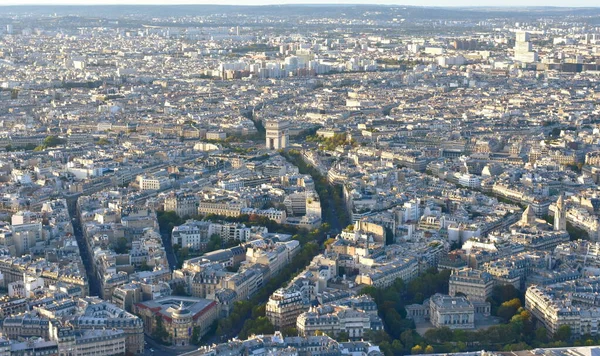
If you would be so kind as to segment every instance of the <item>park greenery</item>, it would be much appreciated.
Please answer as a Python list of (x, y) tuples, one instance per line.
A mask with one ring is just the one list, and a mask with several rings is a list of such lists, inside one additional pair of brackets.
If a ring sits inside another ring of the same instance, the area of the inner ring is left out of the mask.
[(66, 142), (66, 140), (58, 137), (50, 135), (45, 138), (42, 144), (34, 148), (34, 151), (42, 151), (46, 149), (47, 148), (56, 147), (60, 145), (64, 145)]
[(307, 136), (306, 139), (307, 142), (315, 142), (319, 143), (320, 147), (325, 150), (329, 151), (333, 151), (339, 146), (343, 146), (348, 144), (346, 134), (342, 133), (337, 133), (332, 137), (325, 138), (317, 135)]
[(383, 64), (388, 66), (399, 67), (399, 68), (404, 70), (414, 68), (415, 66), (420, 64), (420, 62), (419, 61), (407, 60), (403, 60), (391, 58), (381, 58), (376, 60), (378, 64)]
[(593, 345), (600, 341), (588, 335), (574, 340), (569, 326), (562, 326), (554, 335), (549, 335), (544, 327), (535, 321), (530, 312), (523, 308), (524, 294), (511, 285), (494, 286), (492, 296), (486, 301), (490, 302), (492, 315), (499, 318), (502, 323), (479, 330), (454, 330), (447, 327), (429, 329), (422, 336), (416, 332), (414, 322), (406, 317), (405, 305), (421, 303), (435, 293), (448, 293), (449, 271), (438, 271), (432, 267), (417, 279), (407, 283), (398, 278), (391, 287), (379, 289), (369, 286), (362, 289), (360, 293), (371, 295), (378, 305), (378, 313), (384, 323), (384, 330), (370, 332), (366, 338), (377, 344), (386, 356), (397, 355), (433, 353), (450, 353), (485, 350), (513, 351), (531, 349), (537, 347), (556, 347)]

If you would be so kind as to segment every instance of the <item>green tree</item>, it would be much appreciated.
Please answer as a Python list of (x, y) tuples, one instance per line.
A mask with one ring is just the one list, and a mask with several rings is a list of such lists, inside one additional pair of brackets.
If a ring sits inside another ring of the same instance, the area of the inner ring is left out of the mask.
[(183, 224), (185, 221), (181, 218), (173, 211), (157, 211), (157, 218), (159, 225), (161, 233), (170, 235), (174, 227)]
[(548, 342), (548, 335), (547, 331), (544, 327), (540, 327), (535, 330), (535, 334), (534, 338), (537, 343), (540, 344), (544, 344)]
[(285, 328), (282, 330), (282, 334), (284, 337), (293, 336), (298, 336), (298, 331), (296, 328), (292, 327), (287, 327), (289, 328)]
[(504, 285), (498, 285), (493, 288), (491, 297), (486, 300), (490, 302), (492, 315), (498, 315), (498, 310), (502, 303), (519, 297), (520, 301), (524, 300), (524, 294), (517, 289), (511, 285), (508, 284)]
[(128, 243), (127, 239), (125, 237), (121, 237), (116, 241), (113, 248), (116, 253), (119, 254), (126, 254), (129, 252)]
[(195, 345), (198, 345), (200, 342), (200, 327), (196, 326), (194, 326), (192, 330), (192, 334), (190, 342)]
[(161, 343), (166, 343), (164, 342), (168, 339), (169, 335), (163, 323), (162, 317), (160, 315), (156, 315), (155, 318), (155, 328), (152, 333), (152, 338), (157, 341)]
[(403, 353), (404, 347), (400, 341), (400, 340), (397, 339), (393, 341), (391, 345), (392, 350), (395, 355), (398, 355)]
[(366, 340), (369, 340), (375, 344), (380, 344), (384, 342), (390, 342), (390, 336), (383, 330), (379, 330), (375, 331), (371, 330), (368, 330), (364, 335)]
[(510, 300), (502, 303), (498, 309), (497, 314), (497, 315), (506, 321), (510, 320), (517, 312), (521, 306), (521, 302), (518, 298), (514, 298)]
[(152, 271), (152, 267), (151, 267), (146, 263), (148, 262), (144, 260), (144, 262), (143, 260), (139, 269), (141, 271)]
[(178, 263), (182, 265), (185, 260), (188, 259), (190, 252), (188, 247), (184, 247), (180, 249), (179, 249), (177, 253), (176, 254)]
[(181, 283), (180, 283), (176, 285), (173, 291), (173, 295), (180, 296), (189, 296), (187, 292), (186, 293), (185, 285)]
[(415, 344), (414, 330), (406, 330), (406, 331), (402, 332), (400, 336), (400, 340), (405, 347), (408, 348), (412, 348)]
[(209, 241), (205, 250), (205, 252), (210, 252), (215, 251), (221, 249), (221, 245), (222, 243), (221, 238), (219, 234), (212, 234), (209, 239)]
[(382, 341), (382, 342), (378, 344), (381, 352), (386, 356), (389, 356), (400, 355), (402, 351), (399, 353), (395, 353), (393, 349), (393, 346), (388, 342), (390, 341)]
[(426, 340), (435, 343), (441, 343), (445, 342), (454, 341), (454, 336), (453, 330), (447, 327), (442, 327), (440, 328), (435, 328), (429, 329), (425, 332), (424, 336)]
[(557, 341), (568, 342), (571, 338), (572, 334), (570, 326), (566, 325), (561, 325), (555, 333), (554, 336), (554, 340)]
[(65, 140), (57, 137), (58, 136), (49, 135), (51, 136), (48, 136), (44, 139), (43, 144), (44, 148), (51, 147), (55, 147), (61, 145), (65, 143)]
[(349, 334), (346, 332), (342, 332), (344, 331), (340, 332), (339, 332), (335, 339), (339, 342), (347, 342), (349, 339)]

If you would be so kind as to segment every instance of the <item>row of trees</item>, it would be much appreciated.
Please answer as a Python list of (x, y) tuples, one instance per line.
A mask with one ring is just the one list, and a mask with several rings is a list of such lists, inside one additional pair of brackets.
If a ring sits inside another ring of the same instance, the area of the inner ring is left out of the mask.
[(350, 220), (343, 197), (342, 186), (332, 186), (328, 183), (327, 178), (322, 175), (319, 170), (304, 161), (301, 154), (298, 150), (290, 149), (290, 150), (280, 152), (288, 161), (298, 167), (300, 173), (311, 175), (315, 184), (315, 188), (320, 198), (321, 208), (324, 220), (331, 224), (335, 223), (335, 227), (340, 228), (349, 224)]
[(228, 317), (218, 321), (218, 326), (216, 330), (216, 335), (220, 337), (220, 341), (238, 335), (241, 339), (253, 334), (272, 333), (274, 328), (265, 316), (265, 304), (269, 297), (272, 293), (294, 277), (308, 265), (319, 251), (318, 245), (314, 242), (309, 242), (302, 247), (300, 253), (294, 257), (290, 264), (284, 267), (280, 273), (273, 277), (248, 301), (242, 301), (236, 302), (232, 311)]
[[(248, 301), (239, 301), (235, 303), (232, 311), (228, 317), (218, 321), (218, 325), (215, 333), (220, 341), (230, 338), (237, 335), (242, 339), (253, 334), (267, 334), (275, 331), (273, 326), (266, 317), (265, 310), (265, 305), (268, 299), (273, 292), (290, 281), (304, 269), (320, 251), (320, 247), (323, 243), (325, 235), (329, 228), (328, 224), (323, 224), (321, 227), (310, 232), (303, 229), (292, 238), (300, 242), (301, 248), (300, 252), (293, 258), (291, 262), (282, 269), (279, 274), (269, 279), (263, 287)], [(294, 330), (283, 330), (284, 334), (294, 335)]]
[(263, 216), (256, 215), (242, 214), (236, 217), (213, 214), (188, 216), (184, 218), (179, 217), (174, 211), (157, 211), (157, 217), (160, 228), (162, 234), (166, 234), (170, 235), (174, 227), (183, 224), (187, 219), (202, 220), (216, 222), (231, 222), (242, 223), (249, 226), (264, 226), (271, 232), (290, 234), (308, 233), (308, 230), (291, 225), (280, 224), (275, 221)]
[[(29, 144), (16, 148), (9, 144), (9, 145), (5, 146), (5, 149), (7, 152), (21, 150), (29, 151), (32, 150), (37, 151), (41, 151), (45, 149), (50, 147), (54, 147), (65, 144), (67, 140), (54, 136), (47, 136), (44, 140), (41, 145)], [(106, 138), (101, 138), (95, 143), (100, 146), (111, 144)]]

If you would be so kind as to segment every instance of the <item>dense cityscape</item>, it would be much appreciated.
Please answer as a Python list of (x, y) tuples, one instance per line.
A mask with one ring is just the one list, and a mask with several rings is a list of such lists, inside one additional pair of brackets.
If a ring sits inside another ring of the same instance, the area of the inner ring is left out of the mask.
[(598, 355), (600, 330), (600, 8), (438, 8), (372, 5), (198, 6), (0, 6), (0, 356), (184, 355), (189, 356), (295, 356), (448, 354), (478, 356), (507, 355)]

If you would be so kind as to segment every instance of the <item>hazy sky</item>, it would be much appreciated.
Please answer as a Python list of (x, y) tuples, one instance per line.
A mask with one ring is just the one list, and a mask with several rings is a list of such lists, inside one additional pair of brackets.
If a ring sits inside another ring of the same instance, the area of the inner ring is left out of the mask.
[(571, 0), (567, 1), (563, 0), (169, 0), (56, 0), (0, 0), (0, 5), (37, 5), (42, 4), (46, 5), (63, 4), (71, 5), (92, 4), (151, 4), (155, 5), (166, 4), (212, 4), (235, 5), (257, 5), (280, 4), (352, 4), (362, 3), (371, 4), (387, 4), (408, 5), (431, 6), (560, 6), (583, 7), (600, 7), (600, 0)]

